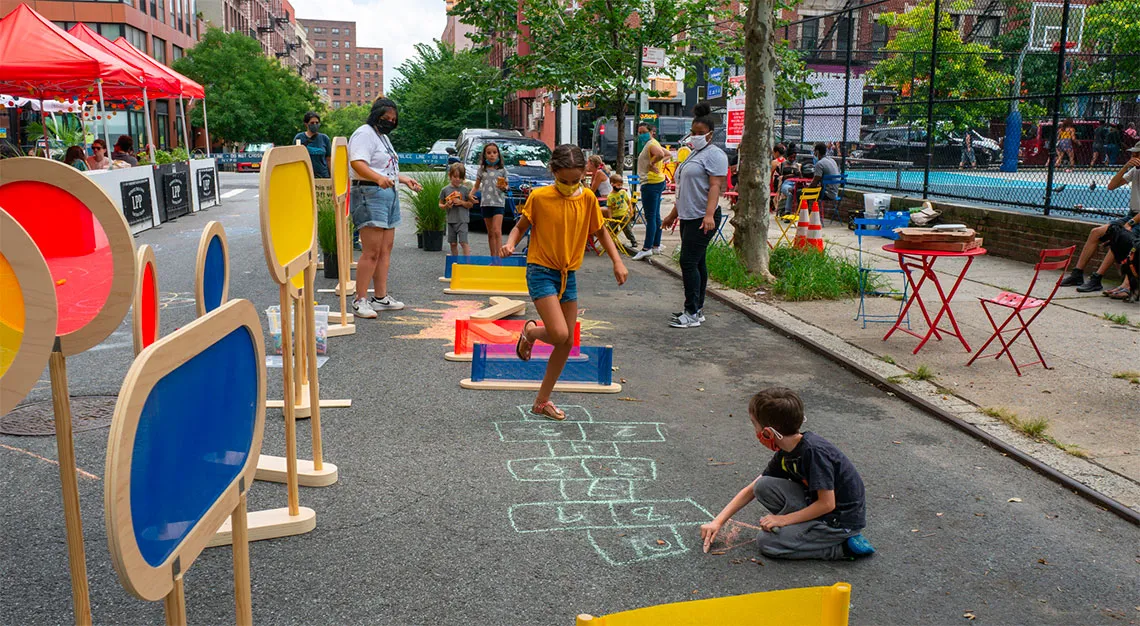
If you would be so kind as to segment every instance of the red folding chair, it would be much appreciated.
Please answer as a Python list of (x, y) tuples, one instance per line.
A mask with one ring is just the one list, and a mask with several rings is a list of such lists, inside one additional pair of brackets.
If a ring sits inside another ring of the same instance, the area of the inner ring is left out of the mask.
[[(1050, 369), (1029, 330), (1029, 326), (1044, 310), (1059, 289), (1060, 283), (1067, 271), (1076, 246), (1071, 246), (1067, 248), (1042, 250), (1039, 261), (1035, 266), (1035, 273), (1024, 295), (1003, 291), (993, 298), (978, 298), (995, 332), (968, 362), (967, 366), (972, 365), (977, 359), (982, 357), (985, 350), (996, 338), (1003, 348), (995, 354), (983, 356), (992, 356), (997, 359), (1004, 355), (1009, 359), (1019, 377), (1021, 374), (1021, 368), (1040, 363), (1045, 369)], [(1011, 350), (1013, 345), (1022, 334), (1026, 336), (1040, 360), (1018, 366)], [(1033, 297), (1034, 289), (1043, 272), (1056, 272), (1057, 276), (1047, 297), (1043, 299)], [(999, 326), (987, 305), (1010, 309), (1010, 315)], [(1014, 332), (1013, 338), (1006, 342), (1003, 334)], [(1007, 328), (1015, 318), (1021, 326)], [(1022, 314), (1028, 311), (1033, 311), (1027, 320)]]

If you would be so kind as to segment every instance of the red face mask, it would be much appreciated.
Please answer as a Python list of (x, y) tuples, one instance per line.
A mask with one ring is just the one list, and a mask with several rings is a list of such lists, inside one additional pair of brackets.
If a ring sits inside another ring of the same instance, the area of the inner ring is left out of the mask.
[(780, 448), (777, 443), (777, 437), (773, 437), (774, 430), (769, 427), (756, 434), (758, 439), (765, 447), (776, 453)]

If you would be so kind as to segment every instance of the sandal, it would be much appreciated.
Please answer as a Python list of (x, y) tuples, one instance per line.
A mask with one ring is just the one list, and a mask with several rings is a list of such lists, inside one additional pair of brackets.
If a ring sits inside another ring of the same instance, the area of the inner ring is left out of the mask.
[(1113, 298), (1120, 298), (1126, 296), (1130, 291), (1122, 285), (1116, 288), (1110, 290), (1106, 290), (1102, 292), (1102, 296)]
[(560, 421), (564, 420), (566, 416), (564, 412), (556, 407), (552, 401), (548, 400), (543, 403), (532, 406), (531, 413), (535, 415), (541, 415), (554, 420)]
[(516, 354), (521, 361), (529, 361), (531, 357), (534, 341), (527, 339), (527, 331), (533, 324), (536, 328), (538, 323), (533, 320), (527, 320), (520, 334), (516, 343)]

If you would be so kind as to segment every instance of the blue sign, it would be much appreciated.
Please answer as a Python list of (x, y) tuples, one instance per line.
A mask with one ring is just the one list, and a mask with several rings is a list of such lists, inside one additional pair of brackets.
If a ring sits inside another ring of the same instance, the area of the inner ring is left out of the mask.
[(714, 84), (714, 81), (719, 82), (723, 80), (724, 71), (723, 68), (710, 68), (708, 73), (707, 98), (711, 99), (715, 98), (719, 98), (723, 96), (723, 86), (720, 84)]
[(448, 165), (449, 155), (443, 154), (398, 153), (399, 162), (407, 164)]
[(230, 152), (210, 155), (216, 159), (219, 164), (235, 164), (239, 161), (253, 161), (260, 162), (264, 156), (264, 152)]

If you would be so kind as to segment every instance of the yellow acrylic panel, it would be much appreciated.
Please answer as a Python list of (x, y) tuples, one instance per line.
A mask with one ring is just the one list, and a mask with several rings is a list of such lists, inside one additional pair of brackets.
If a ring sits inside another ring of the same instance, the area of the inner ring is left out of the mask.
[(460, 292), (466, 291), (507, 292), (524, 294), (528, 293), (525, 267), (491, 266), (454, 264), (452, 268), (452, 278), (450, 284), (450, 290)]
[(277, 262), (283, 266), (310, 251), (313, 247), (315, 208), (313, 204), (313, 184), (307, 164), (302, 162), (278, 164), (272, 171), (269, 186), (269, 227)]
[(334, 149), (332, 167), (332, 174), (334, 185), (334, 192), (336, 196), (340, 196), (344, 194), (348, 191), (349, 179), (349, 165), (347, 145), (335, 145)]
[(799, 588), (652, 606), (599, 617), (578, 616), (577, 626), (695, 626), (731, 624), (735, 626), (785, 625), (806, 626), (847, 626), (851, 586), (845, 582), (828, 587)]
[(13, 269), (4, 255), (0, 252), (0, 376), (4, 375), (14, 360), (22, 342), (25, 319), (25, 312), (23, 296), (18, 279)]

